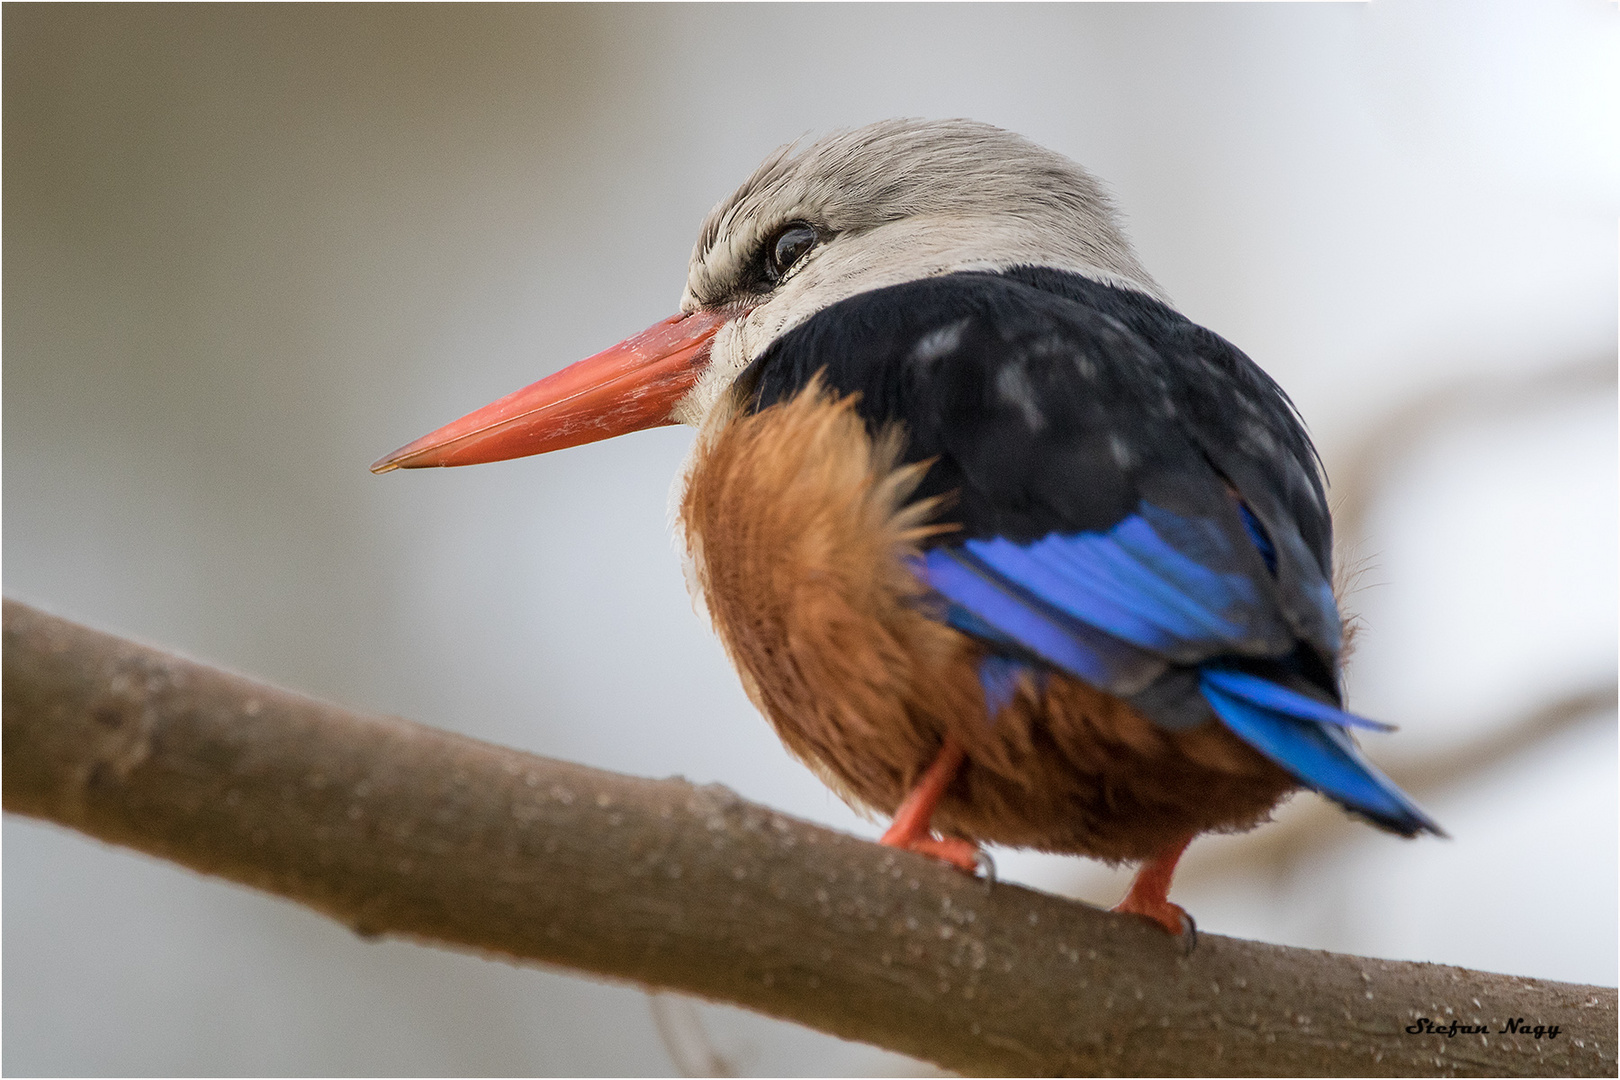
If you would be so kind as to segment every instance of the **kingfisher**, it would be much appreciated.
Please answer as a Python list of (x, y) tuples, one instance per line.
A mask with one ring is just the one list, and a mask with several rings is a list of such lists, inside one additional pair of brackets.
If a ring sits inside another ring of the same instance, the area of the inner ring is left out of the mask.
[(1360, 752), (1353, 732), (1390, 728), (1346, 711), (1340, 672), (1346, 635), (1332, 584), (1331, 525), (1320, 460), (1289, 397), (1249, 356), (1178, 312), (1139, 262), (1099, 181), (1073, 161), (1013, 133), (971, 120), (889, 120), (777, 150), (703, 222), (677, 315), (382, 457), (372, 471), (472, 464), (544, 453), (650, 427), (687, 423), (698, 430), (681, 482), (678, 518), (693, 580), (748, 694), (788, 747), (855, 808), (893, 819), (881, 842), (976, 871), (987, 843), (1140, 864), (1119, 910), (1151, 918), (1172, 935), (1191, 935), (1192, 921), (1167, 895), (1176, 863), (1195, 835), (1251, 829), (1297, 788), (1312, 789), (1374, 825), (1407, 837), (1441, 828)]

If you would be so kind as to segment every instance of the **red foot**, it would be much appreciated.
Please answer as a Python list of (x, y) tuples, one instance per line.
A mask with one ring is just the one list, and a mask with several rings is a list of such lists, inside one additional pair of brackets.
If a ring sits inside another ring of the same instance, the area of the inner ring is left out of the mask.
[(1169, 901), (1167, 895), (1176, 865), (1191, 839), (1190, 835), (1148, 861), (1140, 868), (1125, 898), (1112, 911), (1147, 916), (1173, 936), (1191, 938), (1195, 933), (1194, 921), (1180, 906)]
[(917, 852), (945, 861), (969, 873), (976, 873), (983, 858), (976, 844), (964, 839), (935, 837), (931, 832), (930, 825), (933, 812), (964, 759), (964, 752), (951, 736), (946, 736), (940, 752), (895, 813), (892, 824), (879, 841), (884, 845)]

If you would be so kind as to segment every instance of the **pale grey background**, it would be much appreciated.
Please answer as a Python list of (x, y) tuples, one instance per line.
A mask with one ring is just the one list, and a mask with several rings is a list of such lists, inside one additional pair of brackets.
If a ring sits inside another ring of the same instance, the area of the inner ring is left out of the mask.
[[(667, 525), (669, 486), (691, 436), (675, 428), (498, 467), (372, 477), (365, 466), (382, 452), (673, 312), (700, 217), (773, 147), (799, 135), (896, 115), (970, 116), (1018, 130), (1089, 165), (1116, 193), (1145, 262), (1186, 312), (1239, 344), (1282, 381), (1308, 418), (1334, 476), (1354, 470), (1372, 433), (1402, 406), (1456, 382), (1501, 384), (1566, 365), (1612, 366), (1616, 348), (1617, 16), (1602, 0), (1363, 5), (424, 7), (5, 6), (4, 572), (8, 595), (330, 698), (621, 771), (714, 780), (799, 815), (875, 836), (786, 755), (748, 703), (686, 595)], [(4, 1070), (29, 1073), (661, 1073), (674, 1069), (640, 992), (396, 943), (369, 944), (296, 907), (25, 821), (4, 822)], [(1350, 679), (1357, 708), (1405, 727), (1368, 745), (1386, 763), (1446, 754), (1556, 695), (1613, 684), (1616, 649), (1616, 435), (1612, 369), (1597, 390), (1441, 423), (1397, 459), (1353, 543), (1366, 628)], [(1201, 840), (1177, 896), (1210, 932), (1612, 985), (1616, 982), (1616, 744), (1611, 711), (1428, 800), (1456, 839), (1405, 844), (1365, 829), (1336, 831), (1308, 858), (1265, 864), (1240, 840)], [(906, 1061), (727, 1009), (702, 1008), (716, 1047), (745, 1072), (906, 1072)], [(998, 853), (1005, 875), (1108, 904), (1123, 879), (1078, 860)]]

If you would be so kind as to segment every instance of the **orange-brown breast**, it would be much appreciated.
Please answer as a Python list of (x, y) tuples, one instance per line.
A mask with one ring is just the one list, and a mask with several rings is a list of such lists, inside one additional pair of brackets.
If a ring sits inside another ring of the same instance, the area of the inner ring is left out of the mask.
[(977, 840), (1120, 860), (1145, 859), (1190, 833), (1248, 828), (1262, 820), (1295, 785), (1289, 777), (1216, 723), (1180, 733), (1161, 730), (1118, 699), (1062, 675), (1026, 680), (1012, 702), (990, 719), (976, 671), (983, 647), (945, 624), (906, 560), (926, 537), (949, 527), (949, 508), (910, 500), (923, 466), (900, 464), (901, 432), (870, 438), (850, 399), (834, 400), (815, 382), (790, 402), (750, 415), (723, 404), (700, 439), (681, 505), (690, 556), (713, 620), (752, 698), (789, 748), (855, 807), (891, 814), (950, 732), (965, 749), (968, 758), (935, 815), (936, 828)]

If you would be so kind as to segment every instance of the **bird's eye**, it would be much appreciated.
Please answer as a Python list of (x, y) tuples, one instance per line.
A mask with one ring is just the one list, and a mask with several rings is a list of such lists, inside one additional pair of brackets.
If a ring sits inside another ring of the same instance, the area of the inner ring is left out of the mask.
[(802, 223), (793, 223), (780, 230), (768, 244), (765, 269), (768, 278), (773, 284), (780, 280), (790, 267), (812, 249), (819, 240), (818, 232), (810, 226)]

